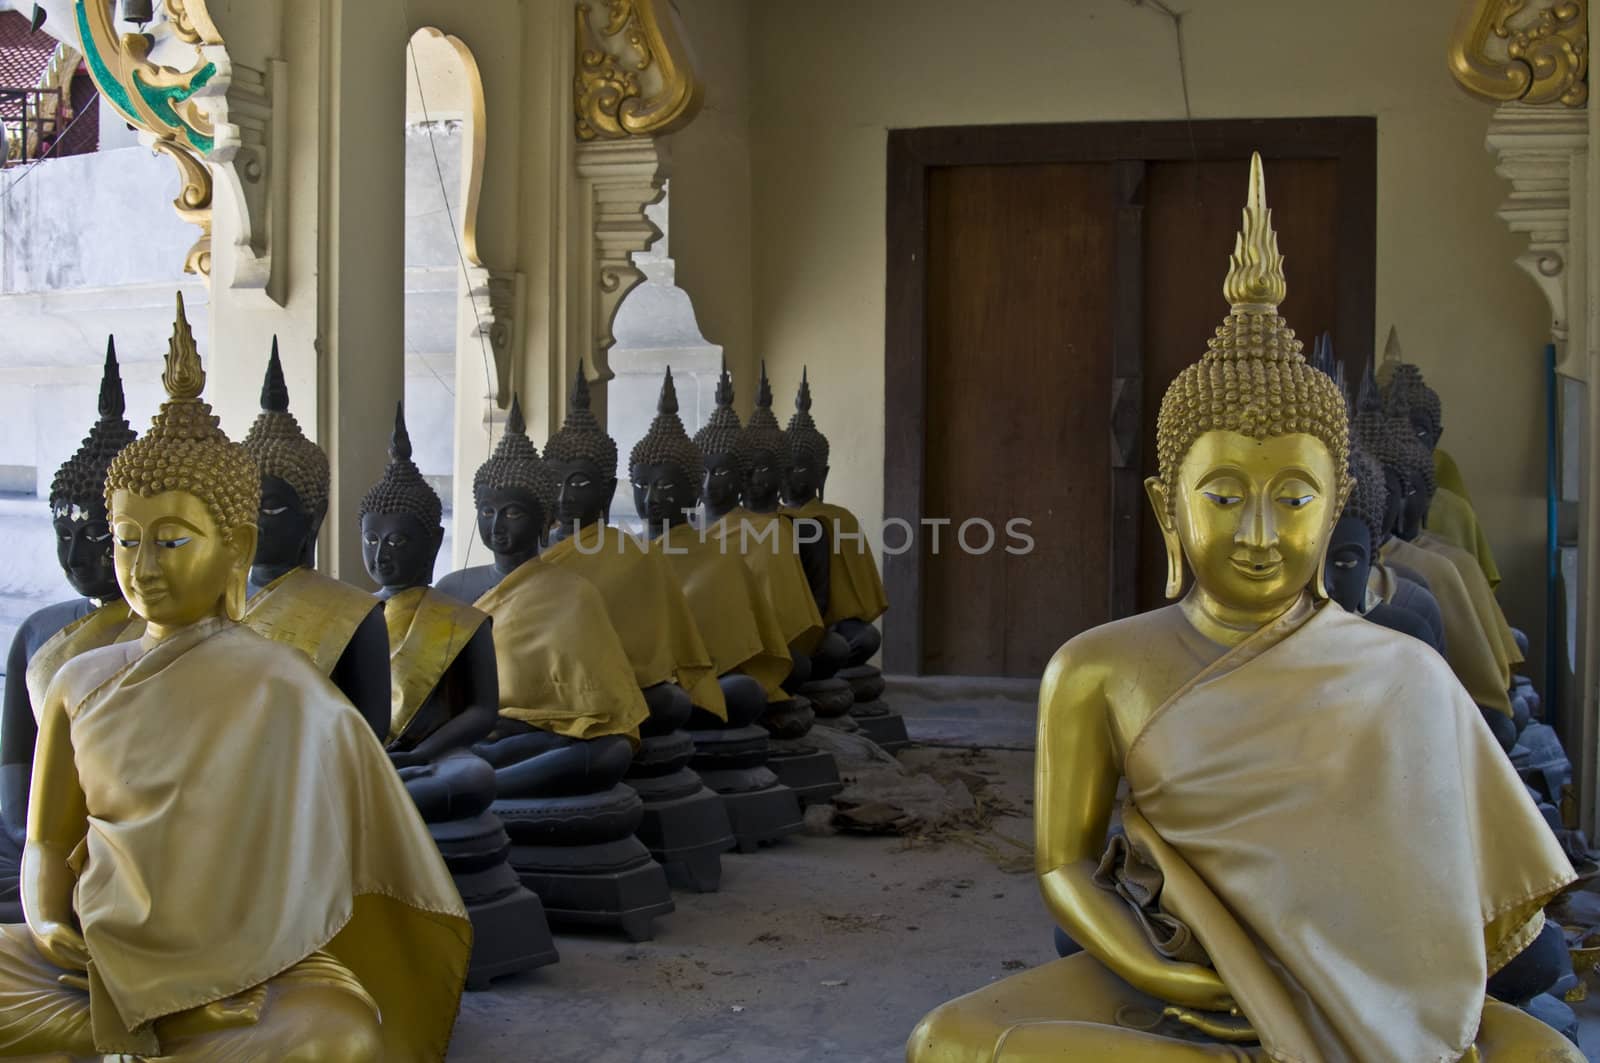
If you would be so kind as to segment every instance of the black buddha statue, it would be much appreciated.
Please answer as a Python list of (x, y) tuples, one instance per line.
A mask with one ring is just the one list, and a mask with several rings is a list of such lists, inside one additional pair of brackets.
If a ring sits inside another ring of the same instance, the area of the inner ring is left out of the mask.
[(260, 470), (262, 484), (257, 546), (250, 574), (244, 622), (260, 634), (303, 650), (361, 712), (380, 740), (387, 736), (390, 722), (390, 680), (388, 638), (381, 604), (356, 588), (314, 570), (316, 541), (326, 512), (331, 487), (327, 453), (305, 436), (289, 408), (289, 396), (275, 338), (261, 391), (261, 411), (242, 443)]
[[(759, 720), (773, 738), (768, 764), (781, 781), (795, 791), (803, 805), (826, 801), (843, 788), (833, 755), (805, 740), (816, 717), (808, 699), (793, 690), (809, 677), (812, 656), (827, 634), (804, 569), (793, 519), (774, 510), (756, 513), (740, 504), (747, 489), (748, 465), (739, 441), (746, 435), (733, 406), (734, 390), (725, 363), (716, 390), (716, 407), (709, 421), (693, 438), (704, 458), (702, 532), (718, 541), (724, 551), (743, 560), (771, 606), (787, 644), (792, 664), (781, 698), (769, 703)], [(842, 650), (844, 640), (834, 634), (833, 641)]]
[(1349, 463), (1354, 485), (1343, 512), (1332, 533), (1324, 569), (1324, 585), (1330, 597), (1348, 611), (1364, 616), (1373, 622), (1419, 639), (1442, 653), (1442, 644), (1428, 625), (1420, 616), (1384, 601), (1370, 589), (1372, 563), (1381, 542), (1386, 499), (1382, 466), (1356, 444), (1351, 444)]
[(144, 626), (125, 604), (116, 579), (104, 486), (106, 473), (113, 457), (137, 436), (125, 419), (125, 401), (113, 340), (108, 341), (98, 405), (99, 417), (77, 451), (58, 469), (51, 483), (48, 498), (60, 567), (78, 597), (44, 607), (25, 619), (14, 637), (8, 655), (3, 706), (0, 710), (0, 923), (22, 922), (17, 880), (26, 831), (29, 792), (37, 733), (36, 707), (41, 706), (45, 689), (60, 666), (81, 652), (140, 635)]
[[(822, 500), (829, 471), (830, 444), (811, 417), (812, 399), (807, 370), (803, 371), (793, 414), (784, 433), (787, 463), (781, 494), (787, 511), (798, 519), (814, 521), (829, 545), (828, 594), (824, 617), (831, 631), (846, 642), (846, 657), (836, 677), (850, 688), (850, 703), (838, 710), (881, 747), (893, 752), (909, 744), (903, 718), (881, 702), (885, 684), (880, 670), (868, 663), (881, 644), (881, 634), (873, 624), (888, 606), (881, 579), (857, 517), (847, 509)], [(833, 681), (824, 662), (814, 659), (813, 676), (804, 689), (825, 721), (837, 725), (842, 722), (832, 707), (844, 699), (828, 689)]]
[(485, 614), (430, 587), (432, 572), (443, 537), (441, 500), (414, 464), (402, 405), (397, 412), (388, 468), (359, 504), (364, 567), (380, 586), (391, 664), (391, 714), (386, 743), (389, 756), (445, 859), (474, 924), (474, 947), (468, 985), (477, 988), (497, 976), (554, 962), (557, 958), (540, 899), (524, 887), (507, 859), (512, 841), (491, 809), (498, 792), (496, 769), (470, 749), (489, 736), (496, 725), (499, 689), (491, 622)]
[(724, 798), (740, 850), (745, 852), (799, 830), (802, 822), (797, 794), (780, 782), (767, 765), (770, 738), (759, 724), (770, 700), (781, 700), (781, 686), (793, 664), (777, 615), (749, 567), (691, 523), (705, 473), (703, 455), (682, 427), (670, 367), (664, 376), (657, 416), (630, 455), (629, 468), (636, 509), (645, 524), (651, 552), (666, 558), (675, 574), (713, 664), (725, 706), (723, 713), (697, 705), (689, 723), (697, 750), (692, 764), (709, 786)]
[(553, 477), (556, 524), (550, 546), (540, 554), (541, 564), (562, 568), (590, 582), (599, 592), (646, 702), (650, 716), (640, 725), (640, 745), (625, 780), (644, 800), (644, 816), (636, 832), (675, 885), (704, 893), (720, 887), (721, 854), (736, 845), (726, 806), (689, 765), (696, 747), (685, 727), (696, 705), (713, 712), (727, 711), (710, 658), (678, 581), (666, 560), (606, 521), (616, 486), (618, 448), (591, 412), (588, 382), (580, 366), (576, 374), (563, 426), (547, 441), (545, 459)]
[(598, 590), (579, 575), (537, 560), (548, 513), (555, 501), (551, 475), (525, 431), (519, 400), (514, 396), (503, 436), (473, 477), (479, 536), (492, 553), (491, 563), (448, 574), (438, 585), (441, 592), (461, 598), (471, 595), (475, 608), (490, 617), (498, 671), (499, 718), (489, 736), (473, 749), (497, 769), (499, 798), (493, 807), (512, 839), (511, 862), (524, 883), (539, 894), (553, 923), (617, 926), (635, 941), (653, 936), (652, 917), (673, 910), (664, 870), (634, 835), (645, 811), (639, 795), (622, 781), (639, 742), (639, 725), (649, 717), (645, 701)]

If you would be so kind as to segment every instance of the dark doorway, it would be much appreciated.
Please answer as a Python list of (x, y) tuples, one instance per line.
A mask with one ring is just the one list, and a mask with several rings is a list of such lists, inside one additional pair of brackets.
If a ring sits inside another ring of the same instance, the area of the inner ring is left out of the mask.
[[(936, 548), (927, 529), (914, 550), (886, 557), (885, 659), (891, 672), (1037, 677), (1058, 645), (1087, 627), (1162, 603), (1164, 565), (1141, 483), (1154, 469), (1154, 421), (1161, 394), (1177, 371), (1197, 358), (1227, 309), (1220, 290), (1243, 203), (1249, 152), (1260, 149), (1267, 164), (1268, 199), (1285, 256), (1290, 292), (1282, 311), (1304, 341), (1327, 329), (1354, 373), (1370, 358), (1374, 331), (1375, 121), (1367, 118), (960, 128), (891, 131), (889, 141), (885, 514), (911, 522), (947, 517)], [(1026, 518), (1034, 545), (1026, 554), (1007, 553), (1005, 523)], [(987, 521), (997, 532), (995, 548), (969, 553), (988, 539), (976, 525), (963, 545), (954, 531), (971, 517)]]

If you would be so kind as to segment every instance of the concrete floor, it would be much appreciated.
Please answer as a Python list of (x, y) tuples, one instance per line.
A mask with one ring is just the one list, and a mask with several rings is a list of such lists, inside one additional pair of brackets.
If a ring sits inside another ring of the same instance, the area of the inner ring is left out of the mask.
[[(656, 940), (638, 945), (603, 937), (558, 937), (561, 963), (465, 997), (449, 1058), (452, 1063), (489, 1063), (533, 1058), (548, 1063), (794, 1063), (817, 1060), (871, 1063), (902, 1060), (904, 1041), (920, 1017), (939, 1003), (1055, 957), (1048, 918), (1030, 870), (1015, 870), (1032, 836), (1034, 685), (979, 680), (976, 685), (895, 683), (892, 693), (916, 740), (934, 747), (992, 746), (959, 766), (987, 778), (994, 794), (1018, 813), (996, 819), (989, 832), (922, 846), (895, 837), (801, 836), (752, 856), (725, 856), (722, 891), (713, 895), (676, 894), (677, 911), (659, 920)], [(1581, 1046), (1588, 1060), (1600, 1061), (1600, 977), (1593, 977), (1590, 999), (1578, 1004)]]
[[(905, 1040), (920, 1017), (937, 1004), (1018, 970), (1054, 958), (1048, 919), (1031, 873), (1009, 873), (978, 849), (954, 840), (927, 848), (908, 848), (903, 838), (840, 836), (800, 836), (754, 855), (727, 855), (720, 894), (676, 894), (677, 911), (659, 920), (656, 940), (638, 945), (601, 937), (559, 937), (560, 963), (465, 998), (449, 1059), (458, 1063), (496, 1063), (509, 1060), (663, 1063), (901, 1060)], [(1031, 754), (995, 751), (966, 766), (993, 779), (1000, 794), (1024, 809), (1031, 790)], [(1031, 818), (1009, 817), (996, 821), (997, 831), (1018, 840), (1031, 839)], [(1001, 840), (995, 850), (1013, 858), (1021, 850)]]

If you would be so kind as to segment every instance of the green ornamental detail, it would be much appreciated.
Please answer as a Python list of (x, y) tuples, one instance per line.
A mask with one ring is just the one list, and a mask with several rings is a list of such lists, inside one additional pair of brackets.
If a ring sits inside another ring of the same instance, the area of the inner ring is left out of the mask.
[[(207, 62), (190, 73), (186, 84), (163, 87), (148, 85), (137, 69), (131, 71), (132, 93), (129, 85), (118, 79), (108, 64), (88, 23), (86, 4), (103, 0), (75, 0), (74, 13), (80, 40), (94, 81), (123, 117), (137, 126), (149, 128), (151, 116), (164, 127), (151, 132), (175, 134), (189, 147), (202, 155), (209, 154), (215, 145), (214, 137), (198, 132), (179, 117), (175, 108), (207, 85), (216, 72), (215, 63)], [(148, 114), (141, 112), (133, 93), (145, 104)]]

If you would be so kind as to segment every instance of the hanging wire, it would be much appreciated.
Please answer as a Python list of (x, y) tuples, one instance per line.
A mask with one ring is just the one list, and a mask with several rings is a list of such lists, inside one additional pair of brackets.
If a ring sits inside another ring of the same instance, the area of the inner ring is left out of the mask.
[[(66, 140), (67, 136), (79, 121), (94, 108), (101, 96), (97, 88), (91, 97), (77, 112), (69, 123), (60, 132), (44, 153), (21, 169), (21, 173), (0, 195), (0, 205), (7, 200), (17, 186), (21, 184), (43, 160), (53, 157), (57, 148)], [(26, 133), (24, 128), (24, 151), (26, 146)]]

